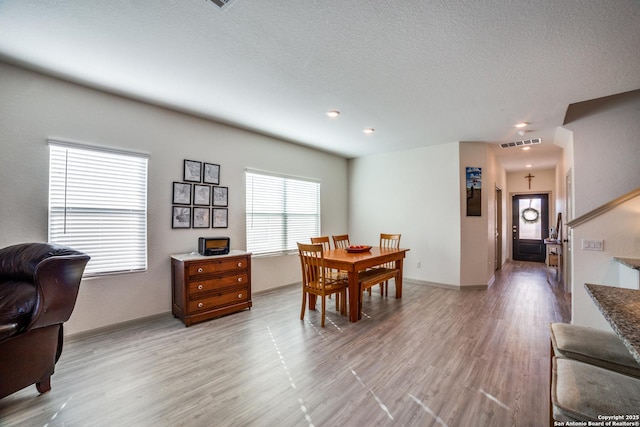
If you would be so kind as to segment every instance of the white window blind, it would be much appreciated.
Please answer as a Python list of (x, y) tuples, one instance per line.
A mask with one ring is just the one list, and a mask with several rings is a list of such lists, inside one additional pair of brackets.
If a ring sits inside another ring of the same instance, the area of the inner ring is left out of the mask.
[(253, 171), (246, 171), (246, 224), (247, 250), (255, 254), (283, 254), (297, 252), (297, 242), (309, 242), (310, 237), (320, 235), (320, 182), (287, 177)]
[(142, 154), (122, 152), (50, 140), (49, 223), (49, 242), (68, 246), (92, 256), (85, 270), (85, 276), (147, 270), (147, 175), (148, 157)]

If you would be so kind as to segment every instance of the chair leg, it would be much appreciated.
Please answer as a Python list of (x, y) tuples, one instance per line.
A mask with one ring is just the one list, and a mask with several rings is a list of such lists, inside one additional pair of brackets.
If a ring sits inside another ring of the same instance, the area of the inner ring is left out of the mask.
[(323, 294), (322, 298), (322, 302), (321, 305), (322, 309), (321, 320), (321, 327), (324, 327), (325, 325), (325, 312), (326, 314), (325, 308), (326, 302), (326, 298)]
[(300, 319), (303, 320), (304, 318), (305, 311), (306, 305), (306, 293), (303, 289), (302, 302), (301, 312)]
[(345, 288), (343, 291), (342, 301), (342, 305), (341, 310), (342, 315), (347, 315), (347, 291)]

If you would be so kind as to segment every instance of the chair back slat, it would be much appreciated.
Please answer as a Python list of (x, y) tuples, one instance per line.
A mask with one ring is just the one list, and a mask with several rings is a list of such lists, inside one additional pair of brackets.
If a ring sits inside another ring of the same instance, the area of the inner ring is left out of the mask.
[[(394, 234), (380, 233), (380, 247), (387, 249), (399, 249), (400, 245), (401, 234)], [(384, 267), (389, 268), (395, 268), (395, 262), (394, 262), (384, 264)]]
[(350, 243), (348, 234), (343, 234), (345, 235), (335, 235), (333, 236), (334, 246), (336, 249), (345, 249), (349, 247)]
[(380, 233), (380, 248), (387, 248), (398, 249), (400, 246), (400, 242), (401, 234), (392, 234)]
[(323, 250), (325, 251), (329, 251), (330, 249), (330, 243), (329, 236), (322, 236), (318, 237), (311, 237), (311, 243), (316, 244), (322, 244), (323, 246)]

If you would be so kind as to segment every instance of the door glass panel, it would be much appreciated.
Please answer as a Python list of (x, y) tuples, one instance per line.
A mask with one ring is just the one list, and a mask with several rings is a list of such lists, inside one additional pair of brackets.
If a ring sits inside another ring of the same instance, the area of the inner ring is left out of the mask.
[(541, 198), (533, 198), (529, 199), (519, 199), (519, 238), (523, 239), (542, 240), (541, 214)]

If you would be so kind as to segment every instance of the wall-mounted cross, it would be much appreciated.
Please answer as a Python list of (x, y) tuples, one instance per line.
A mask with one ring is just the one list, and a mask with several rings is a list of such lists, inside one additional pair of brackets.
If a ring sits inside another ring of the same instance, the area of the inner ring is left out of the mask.
[(528, 179), (529, 187), (530, 190), (531, 188), (531, 182), (532, 178), (535, 178), (535, 176), (533, 176), (529, 173), (528, 175), (524, 177), (524, 178)]

